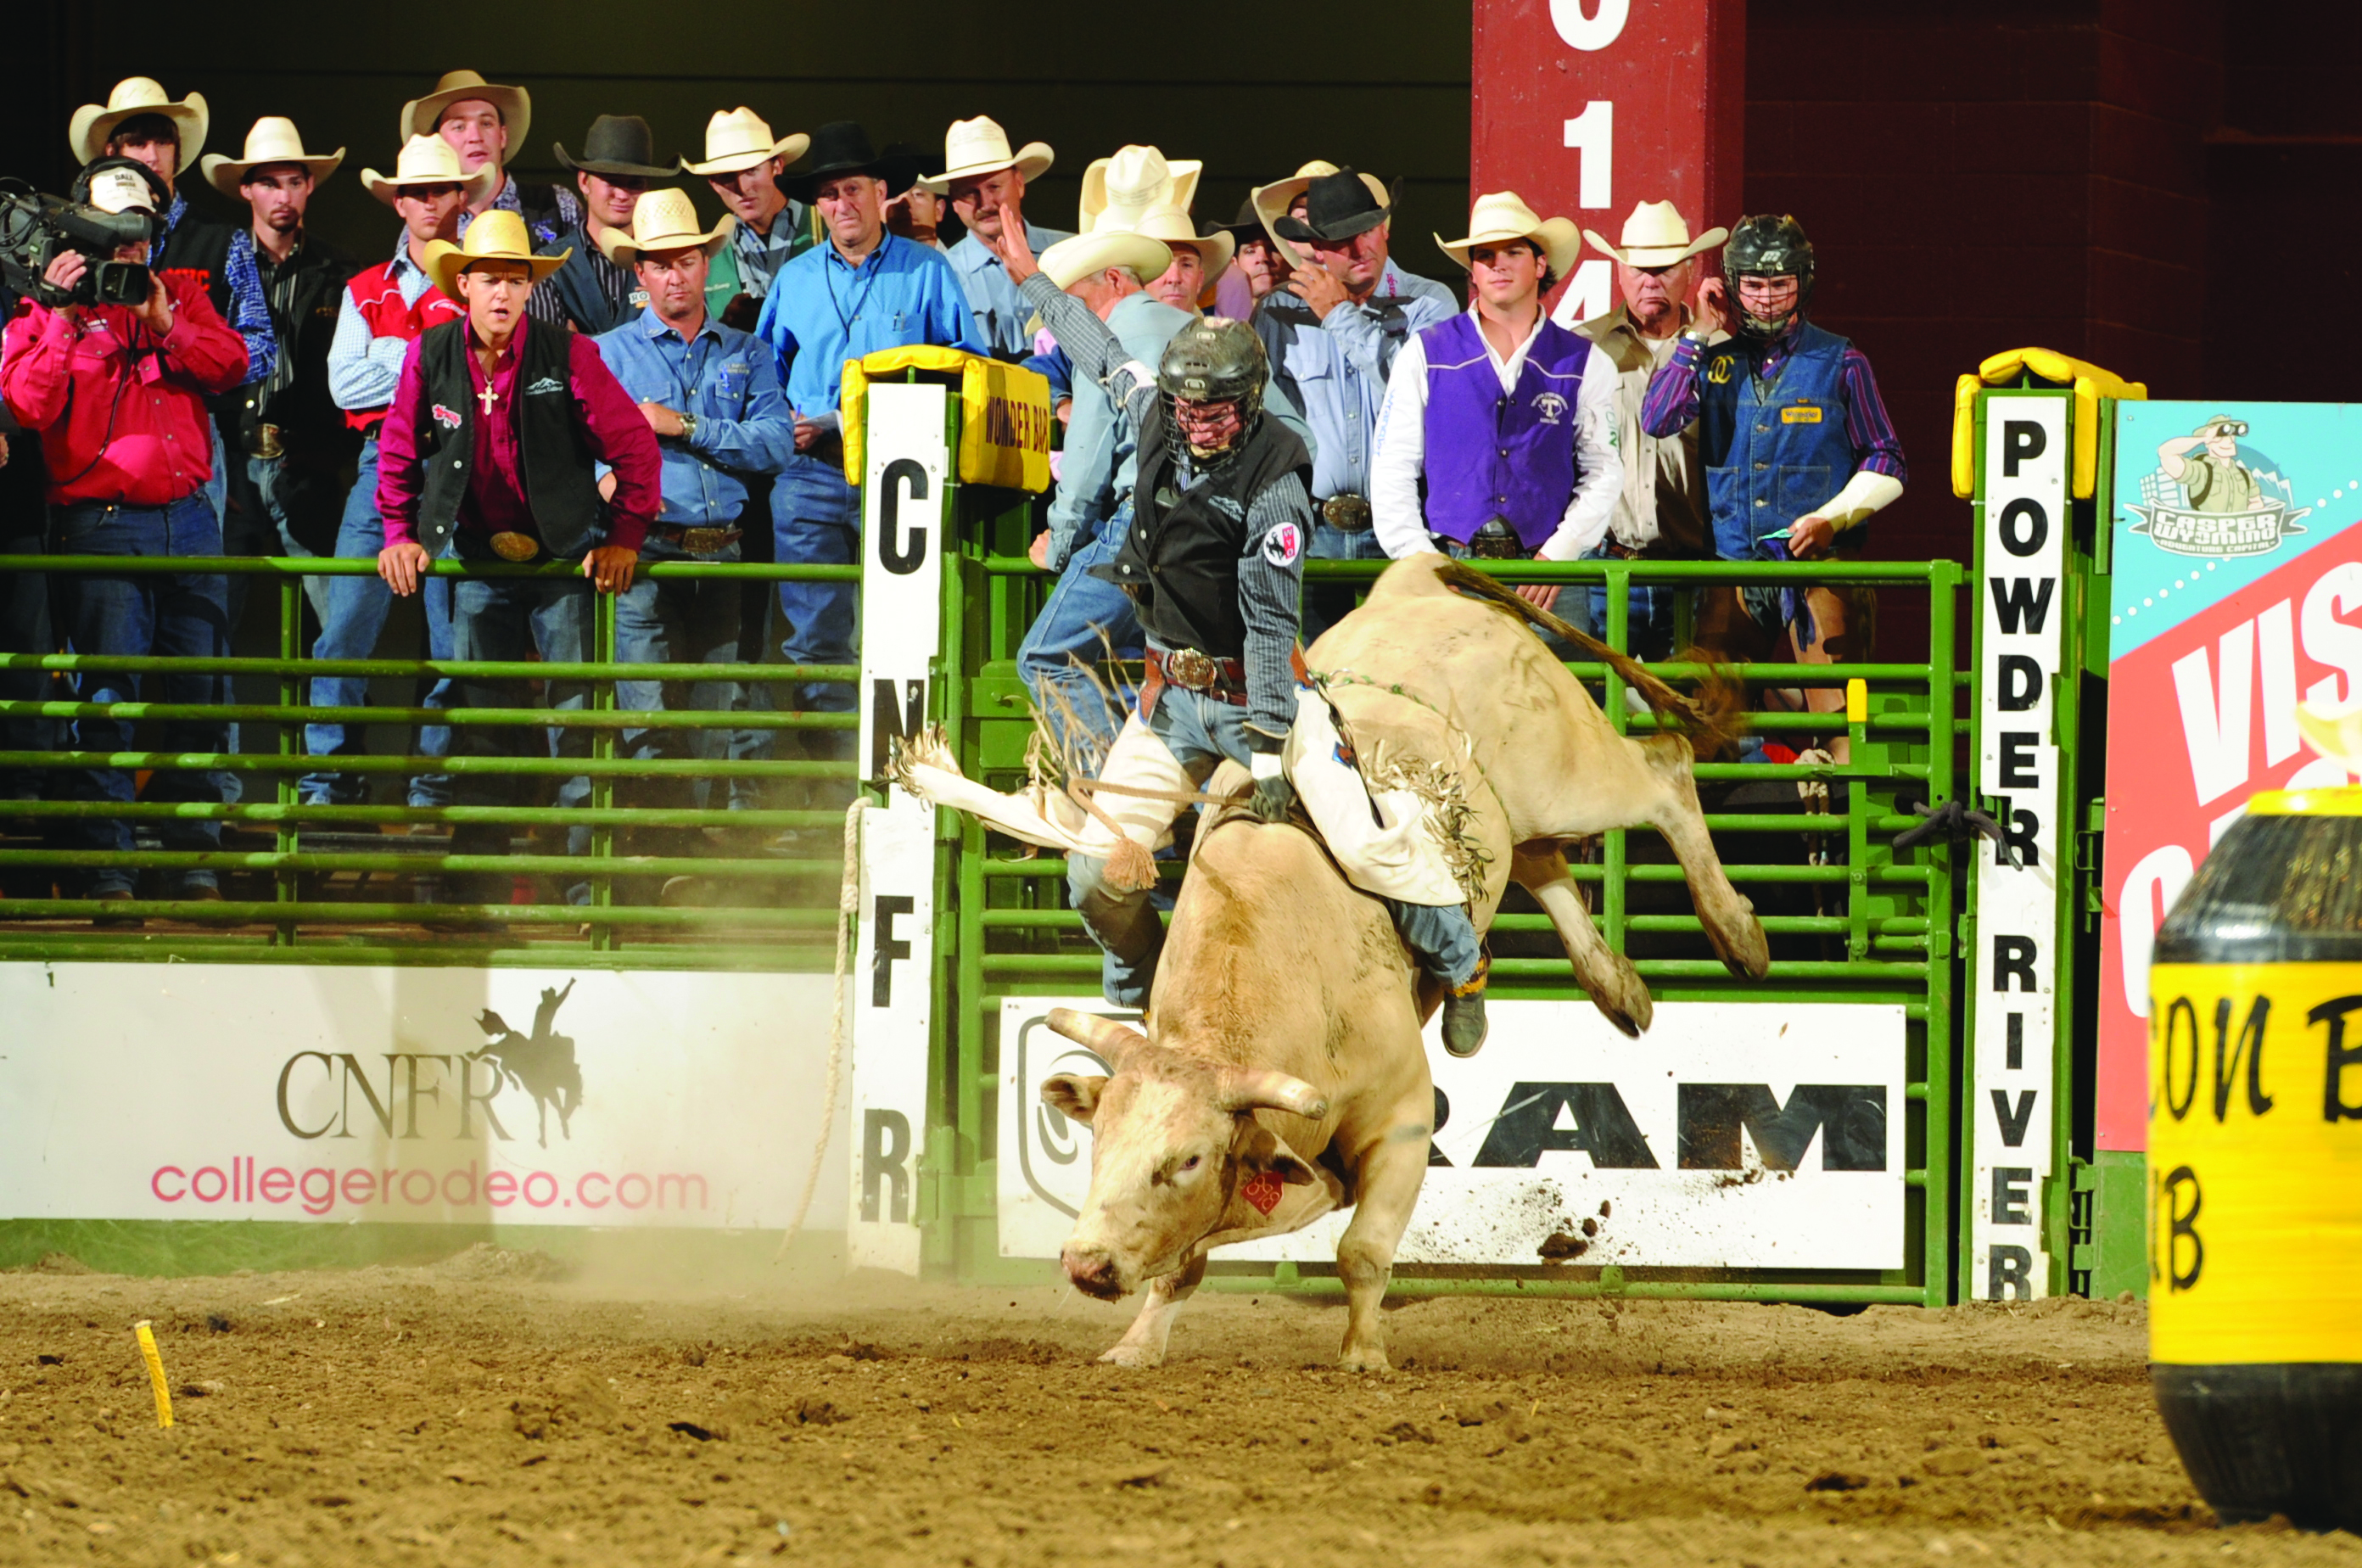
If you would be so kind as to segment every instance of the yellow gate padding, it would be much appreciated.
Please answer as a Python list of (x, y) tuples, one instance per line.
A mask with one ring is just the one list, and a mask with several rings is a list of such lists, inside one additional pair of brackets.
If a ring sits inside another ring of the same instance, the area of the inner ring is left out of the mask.
[(914, 370), (932, 378), (956, 376), (961, 414), (956, 472), (960, 482), (1041, 492), (1050, 488), (1050, 444), (1054, 425), (1048, 381), (1036, 371), (947, 347), (912, 345), (877, 351), (844, 364), (840, 403), (845, 470), (848, 482), (857, 486), (864, 480), (864, 443), (866, 390), (871, 381), (899, 378)]
[(1999, 385), (2015, 379), (2021, 372), (2072, 388), (2075, 403), (2071, 488), (2075, 499), (2091, 499), (2095, 492), (2099, 438), (2098, 402), (2103, 398), (2127, 401), (2146, 401), (2146, 383), (2125, 381), (2112, 371), (2040, 347), (2011, 349), (1984, 359), (1974, 375), (1962, 375), (1956, 385), (1951, 469), (1953, 491), (1959, 499), (1971, 499), (1974, 491), (1974, 431), (1975, 394), (1981, 385)]
[(2151, 972), (2148, 1234), (2152, 1362), (2183, 1365), (2362, 1362), (2362, 964), (2324, 962), (2259, 965), (2158, 964)]

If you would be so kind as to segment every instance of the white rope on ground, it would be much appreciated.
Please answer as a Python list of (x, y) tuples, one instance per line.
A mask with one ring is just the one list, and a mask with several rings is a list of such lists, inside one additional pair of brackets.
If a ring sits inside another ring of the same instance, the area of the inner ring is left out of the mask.
[(858, 908), (861, 829), (867, 801), (857, 797), (846, 810), (843, 844), (844, 867), (841, 886), (834, 956), (833, 1009), (819, 1135), (799, 1203), (775, 1254), (774, 1263), (781, 1262), (804, 1224), (822, 1174), (830, 1143), (844, 1062), (847, 1022), (847, 988)]

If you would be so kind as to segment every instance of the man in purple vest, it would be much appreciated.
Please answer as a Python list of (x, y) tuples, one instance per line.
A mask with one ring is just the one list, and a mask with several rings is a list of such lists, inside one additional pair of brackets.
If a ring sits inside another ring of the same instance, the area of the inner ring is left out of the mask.
[[(1468, 311), (1418, 332), (1398, 353), (1379, 418), (1371, 495), (1375, 531), (1390, 558), (1432, 549), (1475, 558), (1573, 561), (1604, 538), (1624, 482), (1614, 412), (1617, 369), (1597, 346), (1544, 317), (1541, 296), (1573, 264), (1583, 244), (1577, 226), (1563, 217), (1540, 218), (1514, 192), (1485, 193), (1473, 204), (1467, 238), (1437, 243), (1470, 274), (1473, 301)], [(1559, 595), (1556, 586), (1529, 585), (1518, 591), (1531, 602), (1549, 609)]]

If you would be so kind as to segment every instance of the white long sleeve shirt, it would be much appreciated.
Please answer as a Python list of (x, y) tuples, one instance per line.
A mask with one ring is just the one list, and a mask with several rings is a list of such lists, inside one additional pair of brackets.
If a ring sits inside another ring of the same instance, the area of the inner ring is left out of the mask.
[[(1374, 527), (1390, 558), (1437, 549), (1423, 515), (1418, 487), (1424, 466), (1429, 370), (1423, 337), (1413, 336), (1396, 358), (1378, 422), (1371, 480)], [(1563, 561), (1576, 559), (1605, 538), (1622, 491), (1623, 470), (1615, 402), (1618, 373), (1613, 361), (1594, 343), (1586, 359), (1573, 423), (1576, 487), (1559, 526), (1536, 553), (1540, 560)], [(1514, 391), (1542, 319), (1538, 315), (1535, 330), (1504, 360), (1486, 339), (1486, 349), (1505, 392)]]

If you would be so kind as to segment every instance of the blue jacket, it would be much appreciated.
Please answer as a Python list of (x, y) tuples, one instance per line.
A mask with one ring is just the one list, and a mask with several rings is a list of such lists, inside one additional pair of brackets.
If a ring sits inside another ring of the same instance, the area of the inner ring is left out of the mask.
[(741, 473), (779, 473), (793, 455), (793, 423), (780, 391), (772, 358), (750, 334), (723, 326), (710, 316), (693, 343), (686, 343), (652, 308), (594, 340), (605, 363), (635, 403), (655, 402), (696, 417), (694, 436), (660, 436), (662, 504), (657, 521), (685, 525), (726, 525), (745, 510), (749, 493)]
[(1783, 541), (1794, 520), (1827, 502), (1854, 474), (1859, 458), (1849, 436), (1841, 381), (1848, 340), (1806, 323), (1772, 381), (1761, 383), (1750, 372), (1742, 344), (1718, 344), (1701, 356), (1698, 417), (1700, 461), (1705, 471), (1715, 547), (1723, 559), (1792, 559)]

